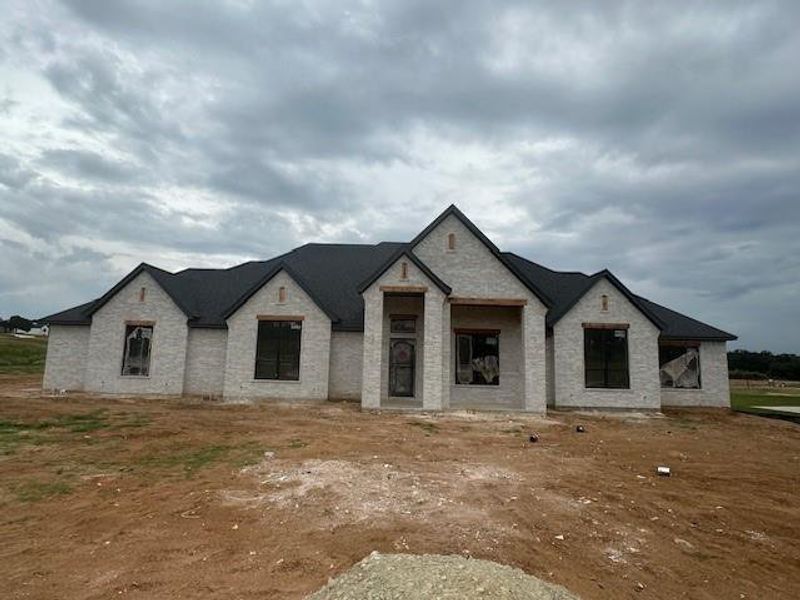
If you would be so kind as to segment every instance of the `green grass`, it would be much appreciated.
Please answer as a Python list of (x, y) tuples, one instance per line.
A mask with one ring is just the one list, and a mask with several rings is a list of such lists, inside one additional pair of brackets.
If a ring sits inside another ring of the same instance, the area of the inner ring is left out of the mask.
[(18, 338), (10, 334), (0, 334), (0, 374), (34, 374), (43, 372), (45, 361), (47, 342), (47, 338)]
[(146, 471), (155, 471), (166, 473), (178, 471), (183, 473), (188, 479), (202, 469), (223, 461), (235, 467), (243, 467), (257, 462), (263, 454), (263, 449), (257, 442), (246, 442), (238, 445), (220, 445), (204, 446), (179, 450), (172, 448), (166, 448), (162, 451), (146, 455), (134, 461), (136, 466)]
[[(800, 391), (795, 388), (755, 388), (751, 389), (733, 389), (731, 393), (731, 407), (735, 410), (751, 412), (760, 412), (754, 407), (761, 406), (777, 407), (786, 406), (800, 406)], [(786, 395), (770, 395), (772, 394), (788, 394)]]
[(439, 427), (435, 423), (424, 421), (410, 421), (406, 424), (417, 427), (424, 431), (426, 436), (431, 436), (429, 435), (439, 432)]
[(67, 483), (59, 481), (52, 482), (28, 481), (14, 487), (13, 491), (18, 501), (23, 502), (35, 502), (59, 495), (64, 495), (69, 493), (73, 490)]

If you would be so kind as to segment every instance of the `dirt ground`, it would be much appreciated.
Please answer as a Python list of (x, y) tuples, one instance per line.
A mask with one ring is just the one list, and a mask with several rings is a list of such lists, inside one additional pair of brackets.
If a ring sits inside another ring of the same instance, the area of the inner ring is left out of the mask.
[[(362, 412), (347, 403), (313, 407), (225, 405), (201, 401), (41, 395), (35, 376), (0, 376), (0, 581), (3, 598), (160, 598), (301, 599), (375, 550), (383, 553), (452, 554), (482, 558), (517, 567), (587, 598), (798, 598), (800, 592), (800, 428), (796, 424), (722, 411), (698, 410), (669, 411), (665, 416), (552, 413), (546, 419), (514, 415), (457, 413), (445, 416)], [(657, 465), (670, 465), (673, 477), (655, 476)]]

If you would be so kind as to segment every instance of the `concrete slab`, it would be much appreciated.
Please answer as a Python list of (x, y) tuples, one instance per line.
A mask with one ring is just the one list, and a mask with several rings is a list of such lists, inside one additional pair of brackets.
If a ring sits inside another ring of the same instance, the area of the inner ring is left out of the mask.
[(774, 412), (791, 413), (800, 415), (800, 406), (753, 406), (754, 409), (769, 411)]

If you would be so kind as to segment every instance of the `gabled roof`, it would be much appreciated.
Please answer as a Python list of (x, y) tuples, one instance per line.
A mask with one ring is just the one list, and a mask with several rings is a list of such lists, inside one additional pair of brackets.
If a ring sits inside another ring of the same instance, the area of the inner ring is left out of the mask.
[(444, 282), (420, 259), (410, 250), (410, 245), (404, 244), (398, 248), (396, 252), (392, 255), (361, 284), (358, 289), (359, 293), (363, 293), (368, 288), (388, 270), (393, 265), (399, 260), (404, 257), (411, 261), (417, 268), (443, 292), (448, 295), (452, 292), (451, 288)]
[(649, 319), (661, 330), (661, 337), (667, 339), (708, 340), (729, 341), (737, 339), (734, 335), (662, 306), (640, 296), (633, 294), (612, 274), (606, 270), (590, 275), (578, 272), (563, 272), (555, 271), (512, 253), (505, 253), (507, 257), (517, 265), (526, 277), (535, 278), (555, 301), (555, 306), (548, 312), (546, 320), (547, 326), (551, 327), (572, 308), (589, 289), (600, 279), (605, 277), (618, 289)]
[(446, 209), (424, 229), (408, 244), (411, 250), (417, 245), (450, 216), (457, 218), (492, 254), (503, 265), (548, 308), (553, 305), (552, 299), (538, 286), (536, 282), (530, 280), (520, 273), (516, 265), (508, 259), (506, 255), (500, 251), (492, 241), (453, 204)]
[(100, 298), (38, 320), (53, 325), (89, 325), (93, 314), (139, 273), (147, 271), (185, 314), (190, 327), (225, 328), (225, 319), (281, 270), (286, 271), (331, 319), (333, 330), (362, 331), (364, 307), (361, 292), (402, 256), (406, 257), (448, 295), (451, 289), (414, 254), (413, 247), (449, 215), (456, 216), (525, 285), (549, 306), (546, 323), (550, 328), (600, 279), (605, 278), (630, 300), (642, 313), (659, 327), (662, 338), (728, 341), (735, 336), (631, 293), (612, 273), (603, 270), (590, 276), (579, 272), (557, 272), (512, 253), (500, 252), (456, 207), (451, 206), (410, 243), (384, 242), (375, 245), (355, 244), (308, 244), (269, 260), (248, 262), (226, 269), (187, 269), (174, 274), (143, 263)]
[(175, 303), (189, 318), (193, 317), (191, 310), (182, 297), (176, 293), (171, 284), (173, 274), (143, 262), (141, 263), (113, 287), (96, 301), (92, 305), (87, 312), (89, 317), (102, 307), (122, 289), (143, 272), (148, 274), (159, 284)]
[(329, 307), (325, 296), (318, 295), (291, 266), (287, 260), (282, 260), (273, 266), (253, 285), (228, 308), (222, 316), (225, 319), (229, 318), (266, 284), (282, 271), (287, 273), (312, 299), (319, 307), (330, 319), (334, 323), (341, 321), (334, 311)]

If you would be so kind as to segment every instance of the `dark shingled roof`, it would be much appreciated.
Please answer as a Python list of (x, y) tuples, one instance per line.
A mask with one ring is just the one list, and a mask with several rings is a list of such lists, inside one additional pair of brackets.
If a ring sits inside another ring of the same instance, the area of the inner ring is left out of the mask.
[[(334, 330), (363, 331), (363, 300), (360, 293), (364, 284), (372, 282), (401, 255), (409, 256), (446, 293), (450, 293), (447, 284), (430, 271), (412, 252), (418, 237), (410, 243), (383, 242), (375, 245), (343, 244), (307, 244), (270, 260), (249, 262), (227, 269), (187, 269), (174, 274), (143, 263), (99, 299), (46, 317), (41, 322), (58, 325), (88, 325), (91, 321), (91, 315), (139, 273), (148, 272), (187, 315), (189, 327), (224, 328), (226, 318), (280, 271), (285, 270), (313, 299), (330, 318)], [(578, 272), (560, 272), (552, 270), (512, 253), (501, 252), (481, 233), (479, 238), (490, 246), (497, 258), (548, 306), (547, 326), (551, 327), (600, 279), (605, 278), (613, 284), (660, 329), (662, 338), (713, 340), (735, 340), (735, 336), (633, 294), (607, 270), (589, 276)], [(464, 221), (471, 230), (481, 232), (454, 207), (450, 207), (443, 215), (453, 214)], [(442, 215), (434, 223), (442, 222)]]

